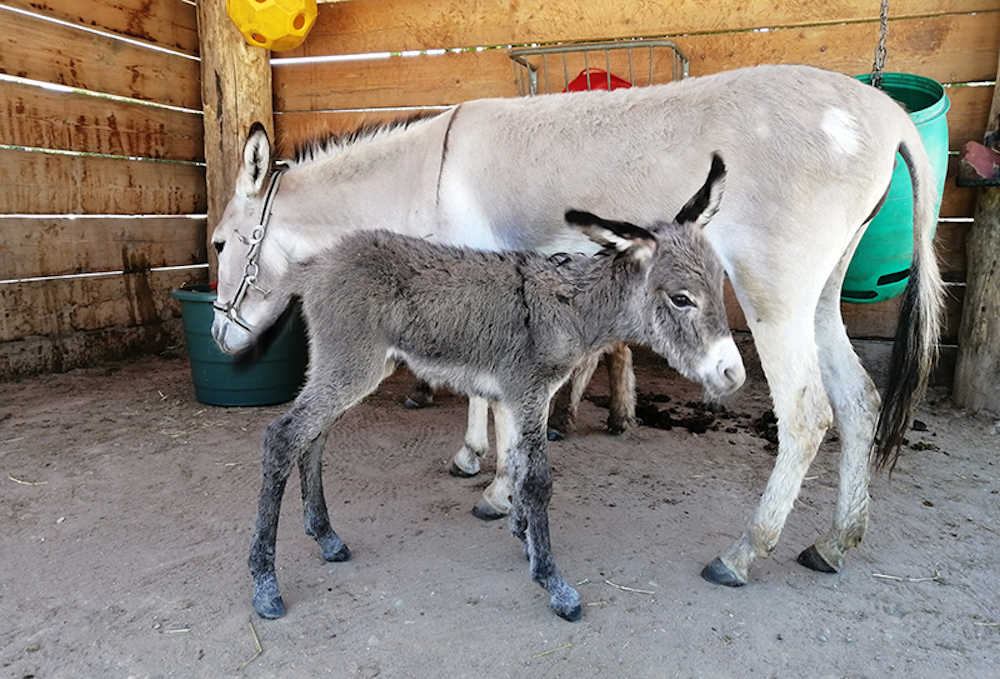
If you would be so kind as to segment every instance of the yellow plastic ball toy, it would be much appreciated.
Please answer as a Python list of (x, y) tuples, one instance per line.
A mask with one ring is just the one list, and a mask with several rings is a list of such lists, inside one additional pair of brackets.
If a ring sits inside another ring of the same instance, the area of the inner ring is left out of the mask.
[(300, 45), (315, 22), (317, 15), (317, 0), (227, 0), (227, 12), (249, 44), (275, 51), (290, 50)]

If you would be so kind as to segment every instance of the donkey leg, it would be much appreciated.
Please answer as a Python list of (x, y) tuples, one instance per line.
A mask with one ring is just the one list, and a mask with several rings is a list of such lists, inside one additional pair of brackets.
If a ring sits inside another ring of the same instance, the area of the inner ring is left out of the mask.
[(273, 421), (266, 430), (262, 453), (262, 478), (256, 527), (252, 541), (248, 563), (253, 580), (253, 607), (262, 618), (278, 618), (285, 614), (285, 606), (281, 597), (274, 568), (276, 534), (282, 500), (288, 476), (292, 467), (304, 454), (314, 440), (323, 438), (321, 419), (315, 412), (311, 413), (297, 401), (292, 410)]
[(350, 550), (331, 527), (322, 483), (322, 460), (323, 450), (327, 436), (323, 434), (311, 443), (307, 452), (298, 463), (300, 474), (304, 524), (306, 534), (316, 540), (326, 561), (339, 562), (348, 560), (351, 555)]
[(433, 390), (430, 384), (423, 380), (417, 379), (414, 383), (409, 394), (404, 401), (403, 406), (409, 409), (417, 409), (425, 407), (433, 403)]
[(808, 313), (788, 314), (789, 320), (776, 324), (760, 324), (754, 327), (754, 338), (771, 391), (775, 413), (778, 419), (779, 453), (765, 490), (755, 513), (739, 539), (703, 569), (702, 576), (710, 582), (731, 586), (741, 586), (747, 582), (749, 568), (756, 557), (769, 555), (776, 545), (788, 514), (800, 489), (803, 478), (827, 429), (832, 423), (832, 411), (822, 384), (812, 322), (814, 305)]
[(458, 477), (470, 477), (479, 473), (481, 465), (480, 460), (488, 453), (488, 400), (478, 397), (470, 397), (468, 406), (467, 427), (463, 446), (453, 458), (449, 471), (451, 475)]
[(568, 384), (564, 384), (557, 392), (549, 415), (547, 437), (550, 441), (561, 440), (575, 431), (577, 417), (580, 403), (583, 395), (598, 365), (601, 353), (596, 352), (585, 356), (574, 369)]
[(493, 415), (496, 444), (496, 471), (494, 479), (484, 491), (472, 510), (475, 516), (483, 520), (494, 520), (499, 519), (511, 512), (512, 500), (512, 478), (508, 463), (511, 440), (514, 424), (510, 417), (509, 411), (494, 402), (493, 407)]
[(607, 428), (610, 434), (620, 434), (636, 426), (636, 408), (635, 377), (631, 349), (624, 343), (617, 343), (608, 354), (607, 361), (607, 369), (609, 381), (610, 402), (607, 423)]
[(832, 405), (841, 441), (840, 479), (837, 505), (831, 529), (825, 536), (798, 556), (798, 563), (815, 570), (836, 573), (842, 566), (845, 552), (860, 543), (866, 530), (868, 517), (869, 455), (879, 410), (880, 399), (877, 389), (853, 350), (842, 321), (840, 309), (840, 291), (844, 273), (853, 253), (853, 246), (846, 254), (825, 287), (816, 315), (816, 334), (823, 382)]
[(524, 538), (532, 577), (539, 584), (550, 594), (550, 606), (557, 615), (569, 621), (580, 620), (582, 610), (579, 594), (562, 577), (552, 555), (547, 510), (552, 492), (552, 480), (547, 458), (544, 424), (546, 420), (547, 399), (540, 399), (535, 403), (521, 407), (516, 417), (517, 433), (511, 449), (512, 466), (515, 477), (515, 508), (511, 516), (511, 526), (515, 536)]

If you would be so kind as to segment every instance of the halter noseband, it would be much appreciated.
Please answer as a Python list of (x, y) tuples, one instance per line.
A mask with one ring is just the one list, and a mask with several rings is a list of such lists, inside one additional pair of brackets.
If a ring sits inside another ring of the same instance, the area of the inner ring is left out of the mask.
[(213, 303), (213, 308), (224, 313), (227, 319), (248, 332), (253, 332), (252, 325), (239, 314), (239, 307), (249, 288), (253, 288), (266, 297), (271, 292), (256, 285), (259, 272), (258, 262), (261, 244), (271, 217), (273, 202), (278, 190), (282, 174), (288, 169), (284, 163), (276, 163), (271, 174), (258, 225), (252, 231), (250, 237), (244, 240), (251, 246), (248, 251), (242, 279), (232, 301), (221, 304), (217, 301)]

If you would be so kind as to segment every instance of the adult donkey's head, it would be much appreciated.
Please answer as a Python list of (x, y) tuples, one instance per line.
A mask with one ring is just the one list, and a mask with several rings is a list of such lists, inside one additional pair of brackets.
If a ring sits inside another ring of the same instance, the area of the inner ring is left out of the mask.
[(234, 192), (211, 239), (218, 256), (218, 290), (212, 334), (221, 351), (233, 354), (245, 353), (267, 339), (265, 333), (281, 326), (278, 322), (289, 305), (291, 296), (283, 280), (289, 269), (290, 259), (279, 238), (272, 234), (266, 238), (274, 200), (278, 192), (282, 170), (272, 163), (271, 146), (263, 126), (255, 122), (244, 145), (242, 163)]
[(740, 355), (731, 335), (723, 301), (724, 269), (704, 234), (704, 228), (718, 211), (724, 189), (726, 171), (721, 156), (713, 154), (711, 168), (704, 184), (670, 223), (660, 221), (647, 229), (629, 223), (607, 220), (590, 213), (572, 210), (566, 213), (566, 219), (594, 239), (618, 250), (617, 263), (639, 280), (638, 288), (627, 286), (634, 296), (629, 311), (635, 324), (635, 338), (647, 344), (670, 362), (672, 366), (687, 377), (703, 384), (710, 399), (721, 396), (740, 388), (746, 377)]

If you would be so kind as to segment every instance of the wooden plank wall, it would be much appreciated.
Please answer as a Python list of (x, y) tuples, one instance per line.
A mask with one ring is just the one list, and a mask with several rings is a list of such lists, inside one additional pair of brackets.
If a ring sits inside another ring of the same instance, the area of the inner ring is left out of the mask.
[[(398, 117), (406, 106), (444, 107), (470, 98), (518, 95), (506, 48), (403, 56), (400, 52), (639, 37), (670, 37), (689, 55), (691, 76), (761, 63), (806, 63), (851, 74), (869, 72), (879, 31), (879, 3), (874, 0), (789, 1), (749, 0), (740, 3), (694, 0), (623, 5), (612, 2), (525, 0), (515, 3), (471, 3), (455, 0), (420, 3), (409, 0), (350, 0), (321, 5), (318, 21), (306, 42), (295, 51), (273, 56), (276, 134), (284, 151), (321, 130), (347, 131), (364, 122)], [(957, 150), (967, 139), (981, 140), (986, 124), (1000, 46), (1000, 0), (895, 0), (891, 3), (887, 70), (925, 74), (947, 85), (952, 105), (949, 118), (951, 150)], [(965, 222), (942, 221), (937, 236), (949, 293), (944, 343), (954, 344), (963, 293)], [(898, 301), (871, 305), (844, 304), (848, 329), (855, 338), (888, 339), (894, 331)], [(950, 176), (942, 205), (943, 218), (972, 218), (974, 191), (956, 188)], [(389, 58), (285, 64), (280, 57), (359, 55), (382, 52), (397, 54)], [(744, 325), (737, 309), (731, 318), (736, 328)]]
[(181, 342), (178, 308), (168, 292), (184, 283), (204, 281), (206, 192), (195, 7), (182, 0), (96, 0), (85, 4), (70, 0), (0, 0), (0, 73), (10, 77), (0, 79), (0, 375), (0, 380), (38, 372), (68, 369), (134, 353), (156, 351)]

